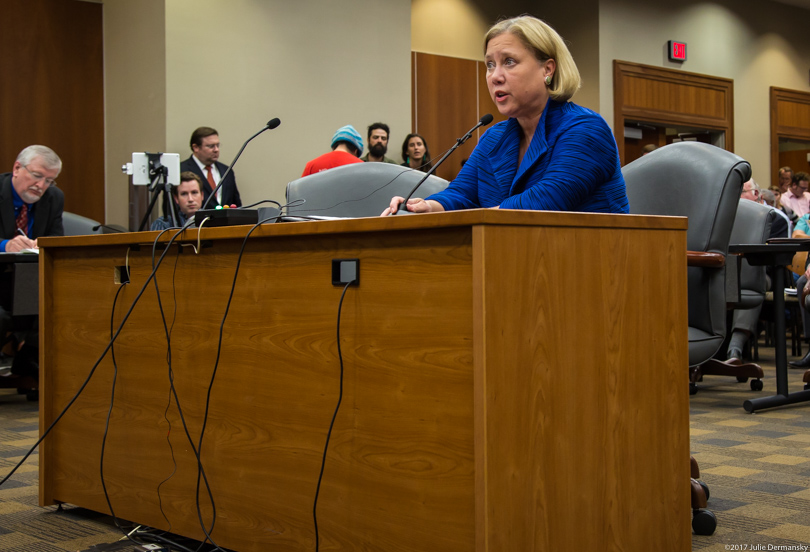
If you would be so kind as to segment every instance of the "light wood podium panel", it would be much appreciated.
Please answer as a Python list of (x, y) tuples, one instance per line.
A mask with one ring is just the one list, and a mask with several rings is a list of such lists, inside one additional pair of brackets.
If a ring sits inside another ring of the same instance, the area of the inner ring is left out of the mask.
[[(681, 218), (479, 210), (428, 215), (264, 225), (248, 238), (223, 334), (221, 356), (212, 388), (201, 458), (217, 510), (213, 537), (218, 545), (243, 552), (313, 550), (315, 538), (312, 507), (326, 435), (340, 389), (336, 326), (341, 287), (331, 285), (331, 259), (360, 258), (359, 286), (347, 290), (339, 333), (344, 363), (344, 396), (332, 435), (318, 503), (320, 550), (451, 551), (683, 551), (691, 550), (687, 363), (686, 220)], [(105, 481), (116, 516), (202, 540), (195, 499), (196, 463), (170, 388), (166, 336), (153, 283), (148, 285), (116, 341), (117, 381), (104, 462)], [(109, 342), (115, 268), (129, 262), (132, 283), (121, 289), (114, 315), (116, 329), (152, 271), (151, 244), (157, 232), (41, 239), (41, 430), (48, 426), (74, 395)], [(197, 446), (216, 356), (218, 337), (246, 227), (202, 229), (202, 250), (174, 245), (156, 274), (169, 331), (173, 380), (189, 434)], [(99, 474), (102, 437), (111, 396), (114, 366), (108, 353), (79, 398), (40, 448), (40, 503), (65, 502), (108, 513)], [(212, 509), (204, 485), (199, 495), (202, 518), (210, 524)], [(197, 230), (189, 230), (181, 243), (197, 243)]]

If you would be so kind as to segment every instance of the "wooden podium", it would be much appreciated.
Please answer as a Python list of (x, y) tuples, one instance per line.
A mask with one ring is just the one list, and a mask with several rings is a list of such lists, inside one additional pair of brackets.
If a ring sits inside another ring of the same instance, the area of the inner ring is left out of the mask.
[[(342, 289), (331, 284), (332, 259), (360, 258), (360, 285), (345, 294), (340, 332), (345, 369), (344, 395), (330, 443), (317, 510), (321, 550), (505, 552), (558, 551), (684, 552), (691, 549), (687, 353), (686, 220), (682, 218), (540, 212), (478, 210), (425, 215), (264, 225), (247, 242), (223, 336), (201, 457), (216, 505), (215, 542), (237, 551), (314, 551), (313, 503), (325, 439), (340, 387), (335, 324)], [(150, 283), (114, 345), (118, 371), (104, 465), (105, 480), (116, 516), (203, 540), (195, 504), (196, 464), (169, 386), (166, 337), (154, 286)], [(116, 328), (151, 272), (151, 244), (157, 232), (41, 239), (41, 429), (47, 426), (75, 394), (110, 339), (111, 312), (116, 291), (115, 268), (130, 264), (131, 282), (120, 294), (113, 321)], [(202, 228), (202, 250), (173, 245), (157, 274), (160, 296), (170, 333), (174, 383), (188, 430), (196, 446), (217, 351), (218, 335), (246, 227)], [(77, 401), (40, 448), (40, 504), (66, 502), (107, 513), (99, 475), (102, 435), (111, 397), (113, 366), (109, 353)], [(211, 506), (204, 489), (200, 494), (204, 521), (211, 523)], [(189, 230), (181, 242), (197, 244), (197, 230)]]

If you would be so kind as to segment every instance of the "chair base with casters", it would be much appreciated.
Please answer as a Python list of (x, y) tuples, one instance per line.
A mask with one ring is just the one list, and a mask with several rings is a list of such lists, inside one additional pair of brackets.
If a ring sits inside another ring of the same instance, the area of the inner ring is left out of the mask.
[(758, 364), (737, 362), (731, 360), (723, 361), (715, 359), (711, 359), (702, 365), (690, 369), (690, 395), (696, 394), (698, 389), (696, 383), (702, 381), (704, 375), (736, 376), (738, 382), (743, 383), (750, 379), (750, 386), (753, 391), (761, 391), (763, 388), (762, 378), (764, 377), (764, 373), (762, 369)]
[(695, 534), (708, 536), (713, 534), (717, 525), (717, 521), (715, 515), (710, 511), (705, 509), (710, 495), (709, 488), (704, 482), (699, 480), (700, 475), (698, 465), (694, 457), (690, 457), (691, 473), (691, 505), (693, 512), (692, 528)]

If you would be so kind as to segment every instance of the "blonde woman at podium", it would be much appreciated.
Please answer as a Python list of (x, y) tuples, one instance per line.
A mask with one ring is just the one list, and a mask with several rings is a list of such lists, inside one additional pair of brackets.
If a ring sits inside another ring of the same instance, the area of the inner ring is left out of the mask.
[[(579, 71), (562, 38), (546, 23), (531, 15), (500, 21), (488, 31), (484, 40), (487, 85), (491, 97), (501, 114), (509, 117), (484, 133), (472, 154), (454, 181), (443, 191), (423, 199), (411, 198), (405, 207), (407, 211), (418, 213), (477, 208), (495, 208), (618, 213), (628, 213), (629, 208), (615, 140), (609, 126), (599, 114), (569, 101), (581, 84)], [(402, 208), (403, 197), (394, 197), (382, 215), (387, 216)]]

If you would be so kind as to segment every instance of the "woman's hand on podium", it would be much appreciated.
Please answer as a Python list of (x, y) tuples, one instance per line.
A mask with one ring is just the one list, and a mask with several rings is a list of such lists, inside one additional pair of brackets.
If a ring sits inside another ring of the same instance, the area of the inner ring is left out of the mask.
[(391, 201), (390, 205), (382, 212), (380, 216), (388, 216), (395, 213), (399, 210), (414, 213), (424, 213), (445, 211), (442, 205), (435, 201), (428, 201), (421, 198), (413, 198), (408, 200), (407, 207), (403, 206), (404, 198), (400, 196), (395, 196)]

